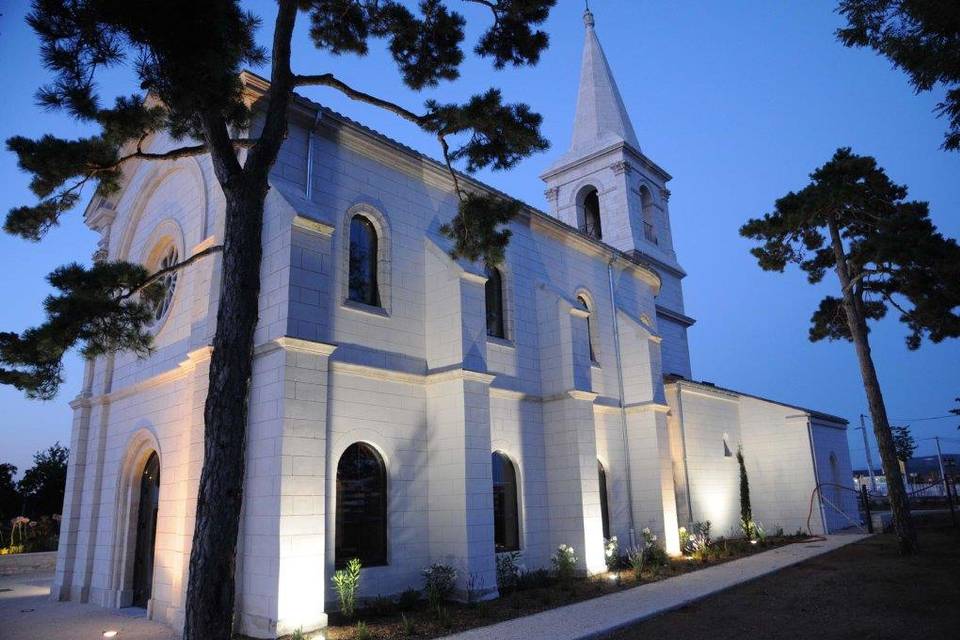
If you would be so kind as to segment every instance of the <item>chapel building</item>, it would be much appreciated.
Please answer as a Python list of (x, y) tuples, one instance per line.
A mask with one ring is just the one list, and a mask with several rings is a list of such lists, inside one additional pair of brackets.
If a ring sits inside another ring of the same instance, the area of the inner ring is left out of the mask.
[[(582, 573), (605, 571), (604, 540), (616, 535), (625, 547), (649, 526), (672, 555), (679, 552), (678, 527), (709, 519), (717, 536), (739, 535), (738, 447), (742, 447), (749, 474), (754, 517), (769, 530), (825, 532), (847, 527), (858, 511), (847, 495), (827, 492), (809, 507), (817, 483), (851, 483), (845, 419), (692, 380), (682, 284), (685, 273), (673, 248), (667, 172), (643, 153), (588, 13), (572, 145), (544, 174), (548, 210), (527, 207), (509, 226), (513, 234), (503, 264), (486, 266), (452, 259), (440, 227), (456, 214), (458, 201), (446, 166), (305, 98), (291, 106), (289, 134), (273, 171), (264, 213), (262, 278), (247, 436), (244, 500), (237, 559), (237, 632), (264, 639), (321, 627), (336, 604), (329, 577), (351, 557), (362, 559), (362, 597), (386, 596), (422, 586), (421, 570), (437, 561), (457, 567), (459, 594), (471, 586), (484, 597), (497, 597), (495, 554), (519, 551), (527, 568), (547, 567), (558, 544), (574, 546)], [(122, 352), (88, 361), (81, 395), (74, 400), (70, 461), (53, 597), (114, 607), (143, 606), (151, 617), (181, 630), (203, 447), (203, 412), (221, 266), (216, 255), (195, 262), (166, 280), (167, 296), (156, 308), (155, 351), (148, 359)], [(98, 259), (138, 261), (156, 270), (221, 242), (224, 201), (208, 156), (126, 167), (122, 190), (89, 203), (85, 222), (102, 235)], [(267, 91), (267, 81), (246, 72), (242, 78), (252, 101)], [(176, 143), (161, 133), (144, 142), (144, 150), (163, 151)], [(464, 176), (465, 188), (492, 193), (494, 189)]]

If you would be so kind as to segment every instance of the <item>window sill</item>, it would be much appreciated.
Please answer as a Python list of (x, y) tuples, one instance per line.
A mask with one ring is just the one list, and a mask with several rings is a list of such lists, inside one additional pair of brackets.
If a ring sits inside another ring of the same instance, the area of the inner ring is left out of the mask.
[(382, 307), (374, 306), (354, 301), (348, 299), (343, 301), (342, 308), (372, 316), (384, 318), (389, 318), (390, 314)]
[(514, 342), (508, 339), (494, 336), (486, 335), (487, 343), (501, 347), (512, 349), (516, 348)]

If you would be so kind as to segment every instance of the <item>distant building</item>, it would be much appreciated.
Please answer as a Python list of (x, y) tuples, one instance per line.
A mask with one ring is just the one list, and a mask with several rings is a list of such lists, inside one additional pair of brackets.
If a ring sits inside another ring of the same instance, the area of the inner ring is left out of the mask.
[[(919, 495), (943, 495), (942, 479), (938, 455), (927, 456), (913, 457), (907, 461), (905, 478), (908, 490), (915, 492)], [(944, 472), (947, 477), (952, 479), (955, 485), (960, 481), (960, 454), (943, 454), (943, 462)], [(853, 479), (854, 485), (858, 490), (862, 485), (871, 490), (869, 470), (866, 468), (853, 469)], [(873, 470), (878, 492), (886, 494), (886, 479), (882, 468), (877, 467)]]

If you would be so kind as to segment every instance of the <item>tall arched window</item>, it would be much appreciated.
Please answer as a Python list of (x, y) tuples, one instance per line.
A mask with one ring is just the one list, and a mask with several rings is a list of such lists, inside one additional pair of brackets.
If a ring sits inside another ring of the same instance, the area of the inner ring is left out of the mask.
[[(171, 307), (177, 283), (178, 272), (174, 270), (163, 275), (156, 281), (156, 285), (160, 287), (161, 293), (153, 302), (153, 317), (152, 324), (158, 325), (166, 316)], [(154, 272), (158, 272), (178, 264), (179, 258), (177, 247), (174, 243), (170, 243), (160, 251), (154, 250), (153, 255), (157, 256), (152, 264), (147, 266)]]
[(513, 463), (503, 453), (493, 451), (492, 460), (494, 518), (495, 548), (496, 552), (509, 551), (516, 551), (520, 549), (519, 534), (518, 500), (516, 472)]
[(351, 558), (359, 558), (363, 566), (382, 565), (387, 563), (387, 481), (386, 470), (380, 455), (370, 446), (363, 443), (354, 443), (344, 452), (338, 463), (336, 481), (335, 565), (342, 568)]
[(488, 336), (500, 338), (505, 338), (504, 306), (503, 301), (503, 283), (501, 273), (497, 268), (488, 266), (486, 270), (487, 280), (485, 286), (486, 323)]
[(610, 538), (610, 527), (608, 506), (607, 483), (605, 470), (601, 462), (598, 461), (599, 488), (602, 524), (603, 538), (609, 540)]
[(593, 342), (593, 336), (592, 315), (590, 307), (583, 295), (578, 295), (577, 300), (581, 309), (588, 312), (587, 321), (587, 339), (589, 351), (589, 354), (591, 362), (596, 362), (595, 352)]
[(596, 189), (592, 189), (585, 197), (583, 203), (583, 222), (584, 226), (582, 231), (591, 237), (598, 239), (602, 239), (602, 234), (600, 214), (600, 207), (598, 193)]
[(349, 300), (372, 306), (381, 306), (377, 278), (378, 256), (378, 239), (376, 229), (369, 219), (361, 215), (356, 215), (351, 219), (350, 228), (349, 269)]

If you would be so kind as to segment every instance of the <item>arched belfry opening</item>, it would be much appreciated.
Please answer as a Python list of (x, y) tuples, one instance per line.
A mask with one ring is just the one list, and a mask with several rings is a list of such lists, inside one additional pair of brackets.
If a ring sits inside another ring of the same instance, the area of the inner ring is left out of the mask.
[(593, 238), (598, 239), (602, 239), (602, 233), (600, 209), (600, 205), (598, 192), (595, 188), (591, 188), (583, 197), (581, 231)]
[(138, 508), (136, 524), (136, 538), (133, 568), (132, 588), (133, 594), (132, 606), (146, 607), (151, 597), (152, 591), (158, 509), (159, 505), (160, 471), (159, 457), (155, 451), (147, 459), (140, 478)]

